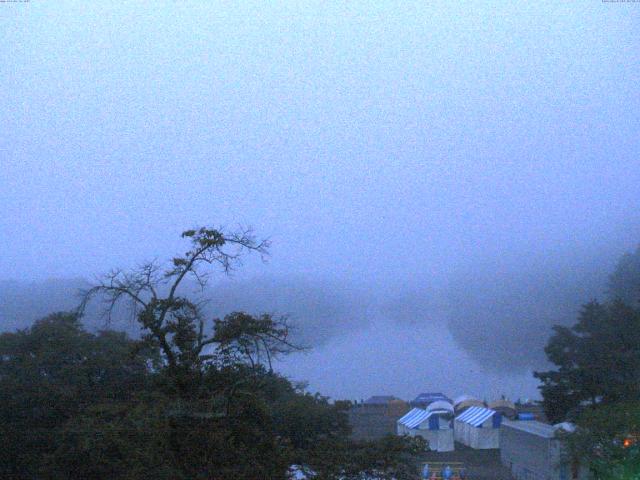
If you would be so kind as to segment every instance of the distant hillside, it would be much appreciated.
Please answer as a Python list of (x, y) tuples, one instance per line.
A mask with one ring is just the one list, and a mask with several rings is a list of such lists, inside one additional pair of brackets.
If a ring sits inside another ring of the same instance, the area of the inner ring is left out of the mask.
[[(363, 294), (329, 282), (314, 282), (299, 278), (289, 280), (262, 278), (243, 281), (229, 280), (211, 284), (204, 293), (193, 285), (184, 289), (187, 294), (209, 299), (205, 306), (206, 313), (210, 318), (219, 317), (231, 312), (241, 310), (253, 313), (265, 312), (289, 316), (291, 323), (296, 327), (295, 333), (299, 341), (307, 345), (316, 346), (324, 343), (332, 337), (353, 329), (367, 321), (363, 311), (369, 306)], [(0, 329), (4, 331), (27, 327), (34, 321), (56, 311), (71, 310), (78, 306), (80, 289), (88, 287), (88, 283), (81, 279), (54, 279), (41, 282), (0, 281)], [(100, 302), (94, 302), (87, 311), (83, 322), (92, 330), (108, 327), (126, 331), (135, 336), (139, 329), (124, 307), (115, 313), (109, 325), (102, 314)]]
[(584, 265), (573, 268), (560, 268), (556, 266), (545, 266), (535, 270), (508, 270), (476, 273), (451, 284), (448, 297), (447, 315), (449, 327), (456, 341), (481, 363), (501, 369), (506, 363), (510, 368), (537, 367), (546, 364), (544, 348), (555, 324), (570, 325), (574, 323), (583, 304), (597, 298), (603, 301), (606, 288), (608, 270), (598, 265)]
[[(79, 291), (89, 285), (83, 279), (49, 279), (51, 280), (27, 282), (21, 281), (0, 281), (0, 331), (10, 331), (27, 327), (35, 321), (53, 312), (74, 310), (79, 304)], [(100, 313), (100, 305), (92, 305), (86, 312), (84, 322), (91, 331), (108, 327), (127, 331), (134, 336), (138, 330), (124, 312), (119, 312), (112, 318), (112, 323), (108, 325), (106, 320)]]
[[(419, 288), (370, 289), (341, 282), (314, 280), (298, 276), (283, 278), (260, 277), (249, 280), (222, 279), (219, 283), (212, 282), (204, 293), (193, 285), (187, 286), (183, 293), (208, 299), (205, 305), (206, 315), (212, 318), (240, 310), (255, 314), (264, 312), (289, 316), (299, 342), (312, 347), (323, 346), (333, 339), (348, 337), (349, 333), (367, 328), (376, 320), (398, 327), (394, 331), (410, 326), (420, 327), (428, 323), (437, 323), (450, 330), (456, 342), (482, 365), (500, 371), (506, 368), (524, 371), (545, 365), (544, 347), (551, 332), (552, 324), (572, 324), (582, 304), (594, 298), (602, 298), (605, 291), (608, 268), (585, 265), (582, 269), (544, 266), (535, 271), (513, 268), (509, 271), (477, 272), (452, 280), (448, 288), (433, 289), (426, 286)], [(41, 282), (0, 282), (0, 328), (5, 331), (26, 327), (35, 320), (55, 311), (74, 309), (78, 303), (78, 290), (88, 285), (83, 279), (58, 279)], [(134, 337), (139, 333), (138, 327), (126, 310), (122, 309), (114, 315), (110, 327), (126, 331)], [(100, 304), (93, 303), (88, 310), (84, 321), (90, 330), (107, 327), (106, 319), (100, 315)]]
[(86, 284), (80, 279), (54, 279), (45, 281), (37, 282), (0, 281), (0, 329), (5, 330), (12, 330), (26, 327), (36, 320), (54, 311), (69, 310), (73, 309), (77, 303), (75, 295), (77, 291)]

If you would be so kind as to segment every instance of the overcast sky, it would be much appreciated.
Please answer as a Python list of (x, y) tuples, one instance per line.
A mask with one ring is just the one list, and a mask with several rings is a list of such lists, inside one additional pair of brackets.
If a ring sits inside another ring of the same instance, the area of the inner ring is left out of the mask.
[[(0, 3), (0, 279), (20, 281), (84, 277), (180, 251), (179, 232), (200, 225), (251, 225), (274, 242), (268, 264), (250, 260), (237, 275), (243, 279), (292, 277), (331, 282), (336, 290), (356, 285), (376, 297), (437, 290), (451, 293), (452, 284), (477, 272), (490, 283), (494, 273), (529, 271), (575, 272), (609, 270), (617, 257), (640, 242), (640, 3), (566, 2), (350, 2), (344, 6), (327, 2), (107, 2), (31, 0), (27, 3)], [(373, 368), (324, 370), (323, 375), (342, 379), (332, 383), (312, 368), (299, 367), (293, 373), (334, 394), (358, 396), (382, 387), (373, 381), (350, 391), (344, 385), (375, 375)], [(333, 359), (349, 351), (349, 366), (386, 348), (382, 337), (368, 326), (319, 349)], [(408, 372), (394, 389), (408, 396), (416, 368), (407, 356), (394, 367)], [(383, 337), (406, 340), (407, 322)]]

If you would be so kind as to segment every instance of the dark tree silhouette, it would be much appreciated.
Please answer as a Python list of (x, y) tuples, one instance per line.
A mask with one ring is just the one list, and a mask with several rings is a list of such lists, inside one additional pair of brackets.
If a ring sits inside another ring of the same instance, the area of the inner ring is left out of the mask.
[(214, 267), (218, 267), (224, 274), (228, 274), (240, 264), (245, 253), (259, 253), (263, 258), (268, 254), (269, 240), (257, 240), (250, 228), (228, 233), (218, 229), (201, 228), (183, 232), (181, 236), (189, 241), (190, 247), (184, 255), (174, 257), (166, 266), (155, 261), (147, 263), (132, 271), (115, 270), (106, 275), (93, 287), (83, 292), (79, 311), (83, 311), (92, 299), (99, 297), (104, 304), (107, 317), (122, 303), (127, 304), (144, 333), (144, 340), (161, 351), (169, 373), (178, 378), (181, 389), (192, 382), (195, 375), (201, 373), (204, 364), (214, 362), (225, 364), (245, 361), (255, 366), (264, 362), (271, 368), (272, 360), (278, 356), (299, 349), (289, 339), (290, 330), (285, 317), (276, 318), (266, 313), (256, 318), (248, 314), (237, 312), (220, 319), (207, 320), (203, 314), (200, 302), (181, 295), (180, 287), (186, 279), (195, 280), (200, 287), (204, 288)]

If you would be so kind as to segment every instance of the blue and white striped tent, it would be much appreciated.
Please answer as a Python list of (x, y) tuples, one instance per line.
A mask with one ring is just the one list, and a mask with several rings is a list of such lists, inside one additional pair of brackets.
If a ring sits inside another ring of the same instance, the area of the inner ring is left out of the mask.
[(428, 420), (432, 416), (432, 412), (418, 408), (414, 408), (411, 410), (397, 421), (400, 425), (407, 427), (405, 428), (412, 429), (418, 427), (421, 423)]
[(495, 411), (484, 407), (472, 406), (466, 410), (455, 419), (455, 440), (475, 449), (484, 449), (499, 448), (499, 429), (502, 418), (501, 414)]
[(500, 422), (501, 416), (495, 411), (484, 407), (472, 406), (456, 418), (457, 421), (461, 421), (469, 424), (475, 427), (481, 427), (490, 417), (497, 421), (497, 425), (494, 425), (494, 429), (500, 426)]
[(429, 449), (439, 451), (453, 451), (453, 430), (451, 427), (451, 416), (447, 411), (433, 410), (426, 410), (418, 408), (414, 408), (397, 421), (397, 431), (398, 435), (420, 436), (426, 439), (429, 444)]

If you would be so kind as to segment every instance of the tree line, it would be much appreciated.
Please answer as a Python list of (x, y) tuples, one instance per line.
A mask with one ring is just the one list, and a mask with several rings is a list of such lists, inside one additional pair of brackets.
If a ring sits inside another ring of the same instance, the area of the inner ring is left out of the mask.
[[(354, 479), (368, 473), (381, 478), (411, 479), (417, 476), (414, 454), (425, 449), (424, 441), (391, 436), (376, 442), (352, 442), (347, 417), (349, 402), (332, 402), (279, 375), (272, 367), (278, 358), (304, 349), (291, 339), (291, 329), (285, 317), (237, 311), (215, 320), (204, 316), (202, 301), (187, 293), (186, 280), (203, 287), (216, 269), (226, 274), (238, 267), (246, 254), (268, 255), (269, 241), (257, 240), (249, 229), (227, 232), (212, 227), (183, 231), (187, 251), (165, 263), (153, 261), (129, 271), (113, 270), (84, 292), (77, 311), (54, 313), (34, 323), (30, 328), (0, 335), (0, 477), (10, 479), (253, 479), (287, 479), (293, 464), (312, 471), (318, 479)], [(574, 421), (578, 428), (569, 438), (570, 454), (583, 460), (598, 478), (632, 478), (640, 472), (640, 296), (640, 248), (622, 258), (611, 277), (608, 299), (586, 303), (573, 327), (556, 326), (544, 352), (555, 368), (537, 373), (545, 411), (551, 422)], [(92, 334), (81, 323), (83, 311), (92, 301), (102, 304), (106, 318), (124, 305), (141, 331), (138, 339), (107, 329)]]
[(637, 478), (640, 473), (640, 453), (638, 442), (640, 438), (640, 246), (636, 251), (622, 256), (610, 278), (606, 301), (593, 300), (583, 306), (576, 323), (572, 327), (556, 326), (545, 351), (554, 369), (534, 373), (541, 382), (540, 389), (546, 414), (551, 422), (573, 421), (577, 426), (576, 432), (568, 436), (569, 454), (581, 460), (598, 479), (614, 479)]
[[(220, 229), (202, 228), (182, 233), (189, 249), (166, 264), (152, 261), (130, 271), (112, 271), (84, 293), (78, 311), (52, 314), (24, 330), (0, 335), (0, 435), (4, 448), (0, 449), (0, 477), (10, 479), (236, 479), (287, 479), (293, 464), (312, 470), (318, 479), (356, 478), (369, 471), (381, 478), (416, 478), (412, 454), (424, 448), (420, 441), (389, 437), (377, 442), (352, 442), (347, 419), (348, 402), (331, 402), (325, 397), (307, 392), (303, 384), (295, 384), (275, 372), (272, 363), (280, 357), (302, 349), (291, 340), (287, 319), (268, 314), (253, 315), (245, 312), (233, 312), (220, 319), (207, 319), (202, 311), (202, 303), (185, 294), (183, 284), (188, 278), (203, 287), (216, 267), (226, 274), (235, 268), (247, 253), (268, 254), (268, 241), (257, 241), (250, 230), (226, 232)], [(81, 325), (82, 312), (90, 302), (102, 302), (107, 318), (124, 303), (142, 332), (139, 340), (111, 330), (89, 333)]]

